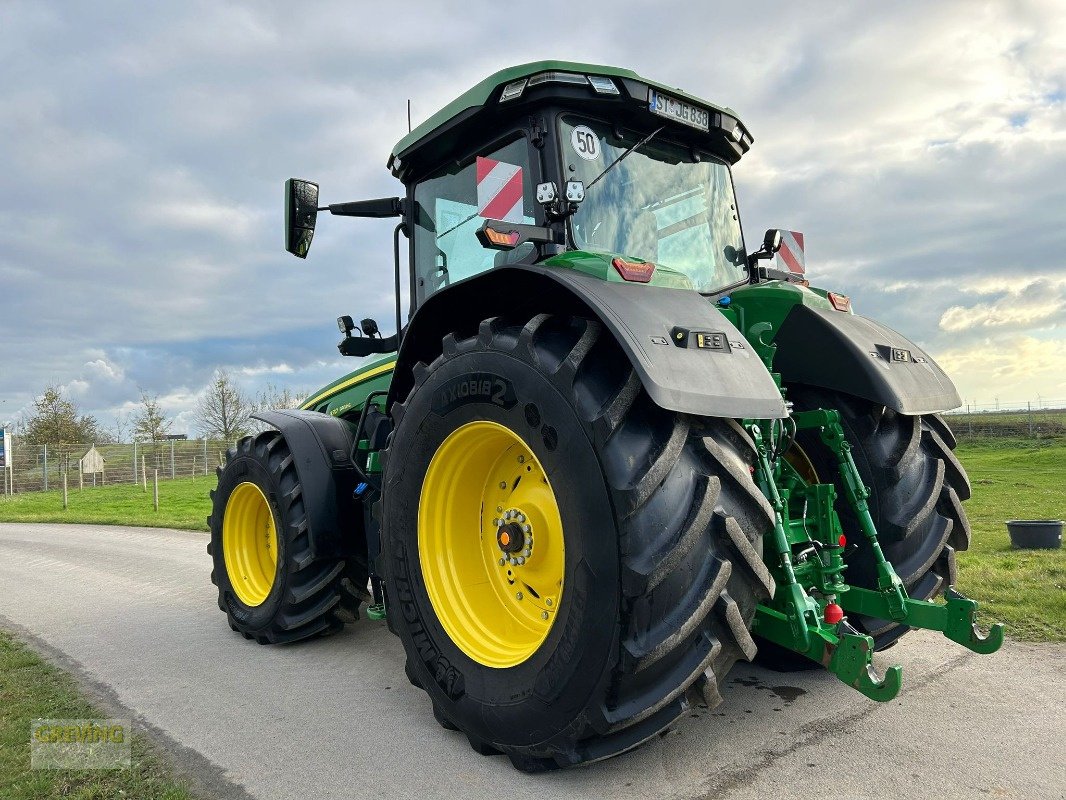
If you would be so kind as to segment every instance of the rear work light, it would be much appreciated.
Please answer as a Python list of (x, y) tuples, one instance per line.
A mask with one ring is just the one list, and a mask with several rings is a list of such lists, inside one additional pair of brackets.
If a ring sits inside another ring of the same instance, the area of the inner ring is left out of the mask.
[(848, 296), (832, 292), (828, 292), (827, 297), (835, 310), (842, 312), (849, 312), (851, 309), (851, 300)]
[(619, 274), (624, 280), (634, 282), (647, 283), (651, 280), (655, 267), (654, 263), (648, 262), (633, 262), (617, 257), (613, 259), (612, 264)]
[(612, 95), (619, 95), (620, 92), (617, 86), (611, 78), (599, 76), (588, 76), (588, 80), (595, 92), (599, 94)]
[(531, 76), (528, 81), (528, 86), (533, 86), (545, 83), (559, 83), (587, 85), (587, 80), (585, 76), (577, 73), (550, 71)]
[(512, 82), (505, 85), (502, 91), (500, 99), (501, 103), (517, 98), (521, 96), (529, 80), (524, 78), (523, 79)]

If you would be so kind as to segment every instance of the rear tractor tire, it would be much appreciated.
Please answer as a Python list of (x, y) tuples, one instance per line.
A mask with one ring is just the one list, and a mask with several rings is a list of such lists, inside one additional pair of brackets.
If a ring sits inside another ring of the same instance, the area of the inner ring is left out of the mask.
[(538, 315), (530, 319), (484, 321), (475, 336), (447, 335), (437, 360), (415, 367), (415, 387), (392, 411), (397, 426), (386, 455), (382, 514), (390, 624), (405, 646), (410, 682), (429, 693), (438, 722), (464, 733), (477, 753), (505, 753), (517, 769), (533, 772), (605, 758), (630, 750), (671, 726), (694, 703), (717, 705), (722, 680), (737, 658), (752, 658), (756, 648), (749, 631), (756, 604), (774, 589), (760, 556), (761, 537), (771, 524), (770, 508), (752, 480), (753, 447), (745, 432), (730, 419), (692, 418), (654, 405), (616, 342), (595, 322), (577, 317)]
[[(904, 583), (910, 598), (931, 600), (956, 581), (957, 571), (955, 553), (968, 548), (971, 536), (970, 525), (961, 503), (970, 497), (970, 484), (964, 469), (953, 452), (957, 441), (940, 415), (904, 415), (880, 405), (845, 394), (802, 386), (790, 386), (787, 393), (798, 411), (822, 408), (837, 409), (861, 478), (872, 493), (868, 501), (883, 552)], [(875, 562), (870, 547), (860, 532), (857, 519), (847, 503), (834, 457), (820, 441), (816, 432), (805, 431), (796, 439), (820, 480), (834, 482), (838, 495), (837, 508), (847, 540), (856, 549), (846, 554), (846, 582), (866, 588), (876, 588)], [(910, 628), (902, 624), (861, 616), (849, 616), (850, 623), (873, 637), (877, 651), (893, 646)], [(771, 668), (786, 670), (819, 667), (799, 655), (760, 641), (760, 661)]]
[(218, 468), (218, 487), (211, 492), (212, 512), (208, 520), (212, 538), (206, 549), (213, 559), (212, 581), (218, 588), (218, 606), (226, 613), (232, 629), (261, 644), (290, 642), (339, 631), (345, 623), (357, 620), (360, 603), (367, 601), (368, 566), (354, 559), (312, 558), (301, 488), (292, 456), (281, 432), (269, 430), (254, 437), (245, 437), (227, 452), (225, 468)]

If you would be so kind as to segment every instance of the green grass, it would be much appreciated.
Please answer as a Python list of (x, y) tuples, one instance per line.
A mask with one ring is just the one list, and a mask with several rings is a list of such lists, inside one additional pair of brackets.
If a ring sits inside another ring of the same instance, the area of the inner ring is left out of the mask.
[(143, 737), (135, 734), (132, 740), (132, 766), (121, 770), (31, 770), (30, 765), (30, 725), (33, 718), (100, 718), (105, 717), (80, 695), (73, 680), (66, 674), (44, 661), (6, 632), (0, 631), (0, 795), (7, 800), (33, 800), (62, 797), (74, 800), (109, 800), (123, 797), (144, 800), (182, 800), (193, 797), (186, 787), (179, 783)]
[(138, 483), (68, 490), (68, 510), (62, 509), (62, 491), (30, 492), (0, 497), (0, 522), (52, 522), (112, 524), (174, 528), (207, 531), (206, 519), (210, 511), (209, 491), (216, 486), (216, 477), (212, 476), (161, 481), (159, 485), (160, 507), (158, 512), (154, 510), (151, 482), (146, 493)]
[[(1066, 439), (990, 439), (960, 442), (958, 453), (973, 482), (973, 498), (965, 505), (974, 528), (972, 550), (960, 554), (960, 590), (981, 602), (983, 620), (1007, 622), (1012, 637), (1034, 640), (1066, 641), (1066, 551), (1012, 551), (1004, 523), (1008, 519), (1059, 519), (1066, 516)], [(0, 521), (71, 522), (136, 525), (204, 530), (209, 509), (208, 491), (216, 485), (214, 476), (160, 482), (160, 512), (153, 511), (151, 490), (146, 494), (136, 485), (111, 486), (69, 492), (69, 509), (64, 512), (59, 492), (29, 493), (0, 498)]]
[(974, 529), (971, 550), (959, 554), (959, 590), (980, 602), (982, 622), (1005, 621), (1009, 635), (1015, 638), (1042, 641), (1066, 641), (1066, 549), (1047, 551), (1012, 550), (1005, 524), (1007, 519), (1063, 519), (1066, 514), (1066, 442), (1056, 440), (1040, 442), (1022, 439), (959, 444), (958, 455), (970, 476), (974, 496), (965, 506)]

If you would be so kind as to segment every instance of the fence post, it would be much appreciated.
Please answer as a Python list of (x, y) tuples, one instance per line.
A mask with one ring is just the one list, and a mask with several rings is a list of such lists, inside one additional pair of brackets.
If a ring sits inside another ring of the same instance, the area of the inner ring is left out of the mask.
[(146, 465), (146, 457), (142, 454), (141, 459), (143, 492), (147, 493)]
[(79, 491), (83, 491), (84, 487), (83, 475), (83, 471), (81, 468), (79, 462)]
[(158, 480), (159, 470), (155, 468), (154, 473), (154, 508), (158, 513), (159, 507), (159, 501)]
[(171, 479), (174, 479), (176, 477), (175, 470), (175, 440), (172, 439), (171, 442), (170, 463)]
[(62, 478), (63, 506), (63, 510), (67, 510), (68, 506), (68, 493), (67, 470), (62, 470)]
[(43, 491), (48, 491), (48, 449), (46, 444), (41, 447), (43, 447)]
[(132, 478), (134, 483), (138, 482), (137, 481), (137, 474), (138, 452), (137, 444), (136, 439), (133, 443), (132, 472)]

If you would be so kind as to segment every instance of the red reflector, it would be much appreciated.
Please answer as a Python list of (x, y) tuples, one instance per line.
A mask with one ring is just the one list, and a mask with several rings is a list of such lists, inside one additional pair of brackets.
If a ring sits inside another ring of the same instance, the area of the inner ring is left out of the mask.
[(845, 547), (846, 545), (846, 536), (842, 534), (839, 537), (839, 546), (841, 547)]
[(651, 280), (655, 267), (654, 263), (648, 262), (631, 262), (617, 257), (613, 259), (612, 264), (622, 278), (627, 281), (647, 283)]
[(842, 609), (837, 603), (829, 603), (824, 610), (824, 619), (826, 623), (831, 625), (839, 623), (843, 618), (844, 614)]
[(851, 308), (851, 300), (848, 296), (832, 292), (828, 292), (828, 298), (833, 307), (840, 312), (848, 312)]

